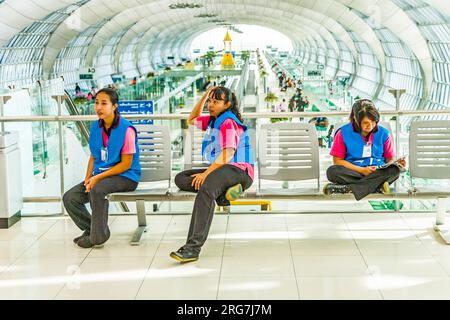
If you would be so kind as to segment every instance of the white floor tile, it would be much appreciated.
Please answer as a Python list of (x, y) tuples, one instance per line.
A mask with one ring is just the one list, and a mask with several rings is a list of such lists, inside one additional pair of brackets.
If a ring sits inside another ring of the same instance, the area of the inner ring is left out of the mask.
[(8, 268), (14, 261), (14, 259), (0, 259), (0, 274)]
[(302, 277), (357, 277), (369, 275), (365, 262), (361, 256), (293, 256), (297, 278)]
[(299, 299), (296, 281), (295, 277), (277, 277), (271, 276), (257, 277), (226, 277), (222, 276), (220, 280), (218, 299), (223, 300), (295, 300)]
[(8, 229), (0, 229), (0, 241), (22, 240), (27, 239), (36, 240), (48, 231), (48, 230), (58, 221), (52, 218), (46, 218), (49, 220), (45, 220), (45, 218), (21, 218), (23, 219)]
[(219, 277), (222, 263), (222, 257), (202, 257), (200, 254), (200, 259), (194, 262), (182, 264), (169, 257), (161, 257), (155, 256), (148, 272), (145, 278), (176, 278), (209, 277)]
[(433, 257), (415, 257), (393, 256), (363, 256), (367, 263), (372, 274), (375, 274), (385, 276), (414, 276), (443, 277), (447, 276), (445, 271)]
[(289, 231), (289, 238), (292, 242), (292, 240), (352, 240), (353, 238), (352, 232), (344, 230), (322, 229), (305, 229), (303, 230)]
[(134, 299), (151, 262), (151, 258), (145, 257), (129, 257), (125, 259), (119, 258), (89, 258), (82, 262), (80, 267), (66, 283), (64, 289), (58, 294), (57, 299)]
[(115, 281), (111, 280), (98, 283), (93, 283), (81, 284), (79, 287), (75, 284), (66, 285), (58, 294), (55, 299), (60, 300), (134, 300), (138, 290), (143, 280), (125, 281)]
[(434, 256), (434, 258), (441, 266), (447, 273), (450, 277), (450, 255), (446, 256)]
[(350, 231), (354, 239), (358, 241), (359, 240), (405, 240), (415, 241), (418, 239), (413, 231), (408, 229), (390, 230), (371, 230), (365, 229), (367, 230), (352, 230)]
[(228, 230), (225, 235), (227, 241), (231, 241), (262, 240), (289, 240), (289, 231), (274, 231), (269, 228), (266, 229), (239, 231), (234, 231)]
[(347, 225), (349, 230), (361, 231), (368, 230), (408, 230), (410, 229), (408, 225), (399, 214), (395, 213), (387, 213), (379, 214), (373, 213), (375, 214), (348, 214), (342, 215)]
[(53, 299), (59, 291), (70, 278), (73, 270), (77, 270), (79, 266), (54, 259), (46, 259), (48, 260), (31, 261), (27, 262), (23, 260), (9, 266), (4, 272), (0, 274), (0, 299)]
[(271, 215), (252, 214), (248, 215), (231, 215), (229, 219), (228, 227), (227, 232), (248, 232), (265, 230), (270, 231), (286, 231), (287, 227), (284, 215)]
[(19, 257), (29, 248), (35, 243), (35, 240), (29, 239), (23, 239), (23, 240), (1, 241), (0, 242), (0, 259), (4, 259), (13, 260), (18, 258)]
[(381, 300), (382, 298), (378, 289), (373, 286), (373, 280), (371, 276), (364, 277), (336, 278), (325, 277), (323, 278), (306, 278), (302, 277), (297, 279), (300, 293), (300, 299), (305, 300)]
[[(433, 239), (429, 238), (431, 239), (421, 239), (422, 244), (426, 247), (426, 248), (433, 256), (437, 255), (438, 256), (445, 256), (450, 257), (450, 245), (446, 244), (443, 240), (439, 238)], [(438, 237), (440, 236), (435, 236)]]
[(365, 255), (372, 256), (408, 256), (427, 257), (432, 256), (422, 243), (418, 240), (356, 240), (358, 247), (364, 257)]
[(290, 243), (293, 256), (359, 256), (361, 255), (356, 245), (354, 240), (320, 240), (308, 239), (306, 240), (291, 240)]
[(36, 284), (24, 286), (22, 284), (23, 281), (10, 280), (14, 283), (19, 281), (20, 285), (17, 286), (9, 282), (0, 281), (0, 300), (49, 300), (53, 299), (58, 293), (64, 285), (62, 284), (49, 285), (43, 284)]
[(137, 296), (137, 299), (142, 300), (216, 300), (219, 281), (219, 277), (199, 277), (191, 278), (187, 277), (183, 278), (169, 278), (165, 277), (163, 278), (149, 278), (145, 280)]
[(387, 277), (381, 276), (377, 281), (379, 284), (384, 299), (389, 300), (450, 300), (450, 278), (446, 277), (442, 278), (428, 277), (409, 277), (405, 276), (391, 277)]
[(136, 246), (131, 246), (129, 240), (121, 240), (111, 239), (101, 248), (93, 248), (90, 252), (88, 257), (91, 258), (113, 258), (111, 257), (123, 258), (125, 259), (129, 257), (153, 257), (159, 245), (159, 241), (150, 239), (146, 239), (142, 241), (140, 245)]
[(303, 230), (315, 229), (334, 230), (348, 230), (345, 222), (340, 214), (328, 214), (318, 215), (306, 214), (304, 215), (286, 215), (286, 220), (287, 226), (290, 231)]
[(51, 241), (49, 240), (39, 240), (26, 250), (21, 257), (22, 258), (42, 259), (53, 258), (85, 258), (89, 253), (91, 249), (86, 249), (78, 247), (74, 244), (72, 240)]
[(221, 276), (224, 277), (257, 276), (277, 276), (294, 277), (294, 270), (292, 260), (290, 256), (280, 256), (275, 259), (268, 259), (267, 255), (263, 254), (259, 256), (224, 256), (223, 259), (222, 271)]
[(425, 229), (432, 228), (433, 225), (436, 220), (436, 216), (435, 213), (419, 214), (402, 213), (401, 215), (403, 219), (410, 228), (415, 230), (416, 229)]
[(264, 256), (264, 255), (272, 257), (275, 256), (290, 256), (290, 248), (289, 241), (284, 239), (276, 240), (260, 240), (246, 240), (238, 241), (228, 240), (225, 242), (225, 246), (224, 255), (227, 256)]

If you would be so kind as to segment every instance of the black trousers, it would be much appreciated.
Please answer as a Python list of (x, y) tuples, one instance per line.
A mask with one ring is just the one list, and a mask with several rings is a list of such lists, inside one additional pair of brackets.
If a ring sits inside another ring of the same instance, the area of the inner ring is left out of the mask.
[[(76, 225), (82, 230), (90, 234), (90, 241), (94, 244), (101, 244), (105, 242), (109, 239), (110, 235), (108, 224), (108, 217), (109, 201), (105, 198), (109, 193), (133, 191), (137, 188), (138, 183), (125, 177), (119, 176), (111, 176), (99, 181), (89, 193), (86, 193), (86, 189), (83, 182), (75, 186), (64, 194), (63, 198), (63, 202), (67, 212)], [(90, 203), (92, 211), (92, 216), (84, 204)]]
[(343, 166), (333, 165), (327, 169), (327, 177), (330, 182), (338, 184), (347, 185), (351, 188), (356, 200), (360, 200), (368, 195), (377, 192), (386, 180), (390, 185), (399, 178), (400, 170), (396, 165), (392, 165), (384, 169), (379, 169), (367, 176), (344, 167)]
[(214, 171), (208, 175), (200, 189), (196, 191), (191, 184), (193, 180), (191, 175), (199, 173), (203, 173), (206, 169), (189, 170), (179, 173), (175, 178), (175, 183), (181, 191), (197, 192), (195, 200), (187, 239), (185, 247), (200, 252), (201, 248), (205, 242), (207, 238), (213, 218), (215, 206), (215, 199), (219, 203), (224, 204), (224, 196), (228, 188), (237, 184), (241, 184), (244, 190), (249, 188), (253, 182), (247, 172), (232, 165), (227, 164)]

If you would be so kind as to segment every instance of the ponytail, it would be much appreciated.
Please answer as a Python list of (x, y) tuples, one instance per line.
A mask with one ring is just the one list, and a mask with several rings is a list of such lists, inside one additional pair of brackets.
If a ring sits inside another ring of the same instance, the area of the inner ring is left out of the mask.
[(230, 100), (231, 105), (229, 109), (243, 124), (243, 120), (241, 114), (239, 110), (238, 101), (236, 96), (232, 91), (231, 94), (231, 102)]

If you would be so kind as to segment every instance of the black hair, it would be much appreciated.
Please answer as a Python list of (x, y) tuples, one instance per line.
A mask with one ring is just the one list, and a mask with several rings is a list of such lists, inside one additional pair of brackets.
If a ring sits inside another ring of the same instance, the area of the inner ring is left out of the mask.
[(357, 132), (361, 132), (361, 123), (365, 116), (366, 117), (373, 121), (374, 121), (378, 124), (380, 120), (380, 115), (377, 109), (372, 101), (368, 99), (360, 99), (353, 104), (352, 109), (349, 120), (352, 122), (354, 128)]
[(227, 109), (230, 111), (243, 123), (243, 120), (241, 115), (239, 109), (237, 98), (235, 94), (228, 88), (222, 86), (218, 86), (211, 91), (210, 96), (215, 99), (218, 100), (223, 100), (226, 105), (229, 101), (231, 106)]
[(115, 89), (109, 88), (103, 88), (96, 93), (95, 98), (95, 100), (100, 93), (104, 93), (108, 95), (112, 104), (115, 105), (117, 105), (117, 109), (116, 107), (115, 112), (116, 115), (119, 114), (118, 105), (119, 101), (119, 97), (117, 92)]

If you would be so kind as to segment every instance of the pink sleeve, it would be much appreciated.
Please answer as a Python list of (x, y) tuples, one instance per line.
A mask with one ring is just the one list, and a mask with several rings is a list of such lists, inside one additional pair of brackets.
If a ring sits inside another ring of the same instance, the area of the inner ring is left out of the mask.
[(240, 135), (239, 132), (240, 127), (239, 126), (235, 121), (231, 119), (228, 119), (224, 121), (220, 127), (220, 140), (222, 148), (223, 149), (228, 148), (237, 149), (238, 144)]
[(343, 142), (342, 132), (339, 130), (336, 134), (334, 139), (330, 153), (331, 156), (337, 157), (343, 159), (345, 158), (346, 152), (346, 147), (344, 141)]
[(136, 134), (133, 128), (129, 127), (126, 132), (125, 141), (124, 140), (124, 145), (121, 151), (121, 154), (135, 154), (136, 152), (136, 148), (135, 144), (136, 138)]
[(210, 120), (210, 116), (208, 115), (204, 115), (206, 116), (200, 116), (195, 119), (194, 125), (199, 129), (203, 130), (203, 131), (207, 130), (208, 124)]
[(393, 140), (391, 135), (389, 135), (388, 139), (385, 141), (384, 146), (384, 155), (383, 155), (385, 159), (391, 159), (396, 157), (395, 152)]

